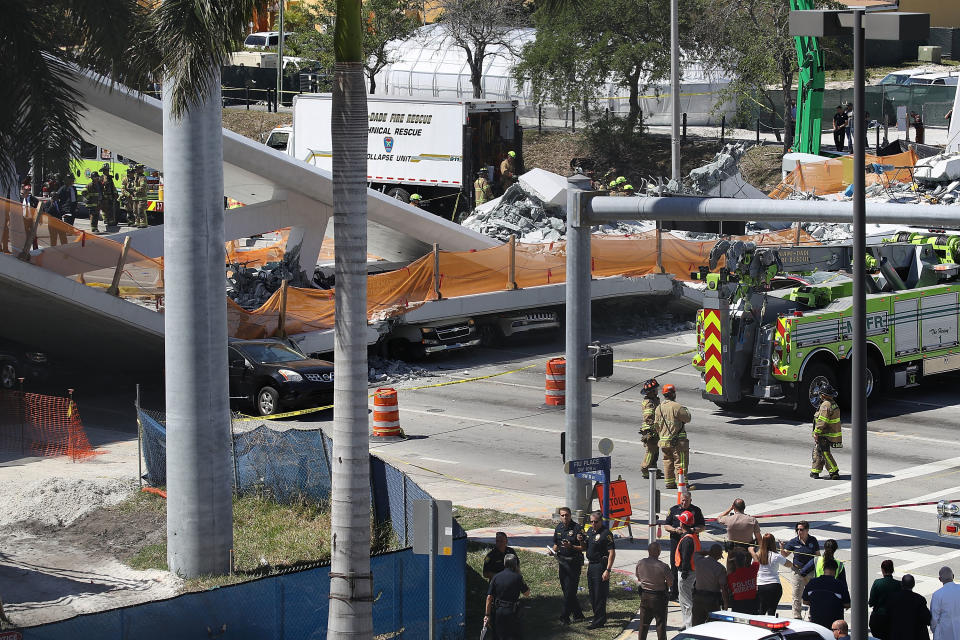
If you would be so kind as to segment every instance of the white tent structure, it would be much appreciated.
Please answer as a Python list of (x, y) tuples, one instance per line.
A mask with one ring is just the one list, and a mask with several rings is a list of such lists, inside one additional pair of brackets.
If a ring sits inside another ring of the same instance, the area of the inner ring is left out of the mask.
[[(473, 96), (469, 70), (464, 50), (455, 44), (442, 23), (423, 26), (408, 40), (390, 42), (388, 50), (391, 61), (376, 77), (377, 94), (413, 97), (469, 98)], [(520, 104), (520, 117), (525, 124), (536, 123), (542, 106), (545, 124), (565, 124), (571, 115), (567, 109), (553, 105), (537, 105), (531, 99), (529, 81), (519, 85), (512, 76), (517, 56), (525, 43), (534, 41), (536, 34), (535, 28), (519, 28), (512, 31), (511, 47), (491, 46), (485, 60), (482, 83), (484, 98), (492, 100), (517, 99)], [(694, 63), (688, 62), (682, 66), (681, 111), (686, 113), (689, 125), (706, 125), (718, 123), (722, 114), (733, 116), (735, 105), (728, 102), (718, 109), (719, 93), (730, 81)], [(669, 83), (664, 86), (648, 88), (641, 97), (641, 106), (646, 124), (670, 125)], [(614, 113), (627, 113), (629, 91), (609, 81), (601, 95), (606, 96), (590, 108), (608, 109)]]

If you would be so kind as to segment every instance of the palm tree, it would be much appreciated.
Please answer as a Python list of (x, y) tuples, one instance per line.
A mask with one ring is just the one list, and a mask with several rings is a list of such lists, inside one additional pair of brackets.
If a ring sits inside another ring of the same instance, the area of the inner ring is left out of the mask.
[(334, 357), (337, 369), (335, 378), (332, 489), (330, 599), (327, 634), (331, 638), (371, 638), (373, 634), (372, 617), (372, 577), (370, 573), (370, 505), (368, 424), (367, 409), (368, 378), (366, 337), (367, 309), (366, 259), (367, 255), (366, 185), (367, 113), (362, 40), (361, 0), (337, 0), (334, 43), (335, 57), (332, 116), (334, 225), (335, 240), (336, 308)]
[(0, 49), (5, 57), (0, 69), (0, 82), (7, 94), (0, 103), (0, 193), (6, 194), (17, 191), (16, 173), (26, 174), (32, 162), (38, 183), (43, 171), (65, 173), (73, 150), (82, 136), (79, 120), (80, 104), (74, 96), (70, 81), (76, 73), (73, 64), (101, 72), (113, 80), (124, 78), (130, 86), (136, 87), (144, 76), (131, 65), (131, 46), (144, 23), (147, 12), (136, 0), (49, 0), (45, 2), (2, 2), (3, 19), (0, 23)]
[(165, 0), (148, 16), (151, 41), (159, 45), (155, 53), (156, 72), (162, 77), (165, 191), (164, 249), (165, 263), (165, 333), (168, 507), (167, 511), (168, 563), (170, 570), (186, 577), (229, 572), (233, 547), (231, 433), (227, 379), (227, 331), (223, 284), (225, 262), (220, 71), (230, 52), (241, 47), (246, 22), (259, 2), (255, 0)]

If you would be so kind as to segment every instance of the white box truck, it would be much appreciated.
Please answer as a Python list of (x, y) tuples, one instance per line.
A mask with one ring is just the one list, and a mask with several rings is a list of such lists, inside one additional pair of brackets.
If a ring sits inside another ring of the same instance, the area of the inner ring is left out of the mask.
[[(370, 186), (407, 202), (414, 193), (421, 195), (423, 208), (439, 214), (449, 215), (456, 210), (464, 211), (473, 207), (473, 184), (479, 171), (484, 170), (492, 184), (499, 180), (499, 165), (509, 150), (517, 152), (518, 169), (522, 167), (522, 131), (517, 121), (517, 101), (502, 101), (412, 98), (388, 96), (368, 96), (368, 144), (367, 169)], [(304, 94), (293, 97), (293, 129), (287, 148), (289, 154), (327, 170), (332, 168), (331, 116), (332, 94)]]

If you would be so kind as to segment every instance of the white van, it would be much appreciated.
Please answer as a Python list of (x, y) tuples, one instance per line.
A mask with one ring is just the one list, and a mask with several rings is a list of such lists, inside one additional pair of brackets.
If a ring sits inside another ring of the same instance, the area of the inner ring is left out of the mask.
[[(247, 36), (244, 42), (245, 47), (250, 48), (277, 47), (279, 44), (279, 31), (271, 31), (269, 32), (259, 32), (253, 33)], [(293, 35), (291, 32), (285, 32), (285, 39)]]

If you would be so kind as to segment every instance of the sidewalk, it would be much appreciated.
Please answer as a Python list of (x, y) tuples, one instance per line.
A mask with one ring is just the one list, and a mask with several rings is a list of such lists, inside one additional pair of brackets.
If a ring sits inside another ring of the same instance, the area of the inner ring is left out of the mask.
[[(519, 550), (547, 555), (547, 548), (552, 545), (553, 529), (526, 525), (516, 525), (508, 527), (501, 526), (476, 529), (467, 532), (470, 541), (493, 546), (496, 532), (503, 531), (507, 534), (510, 546)], [(630, 540), (625, 529), (619, 529), (614, 532), (616, 537), (616, 555), (613, 570), (617, 575), (610, 580), (626, 581), (631, 584), (636, 583), (635, 572), (636, 563), (647, 556), (646, 527), (634, 527), (634, 540)], [(678, 601), (669, 601), (667, 634), (671, 637), (682, 629), (682, 617)], [(792, 592), (790, 585), (781, 574), (781, 581), (784, 590), (779, 609), (781, 617), (789, 617)], [(640, 620), (635, 616), (627, 626), (614, 637), (618, 640), (636, 639)], [(660, 560), (668, 564), (669, 546), (669, 537), (660, 537), (662, 549)], [(705, 550), (720, 540), (706, 531), (701, 537)], [(647, 638), (656, 638), (655, 632), (652, 628)], [(639, 610), (639, 597), (636, 603)], [(725, 564), (725, 558), (720, 562)]]

